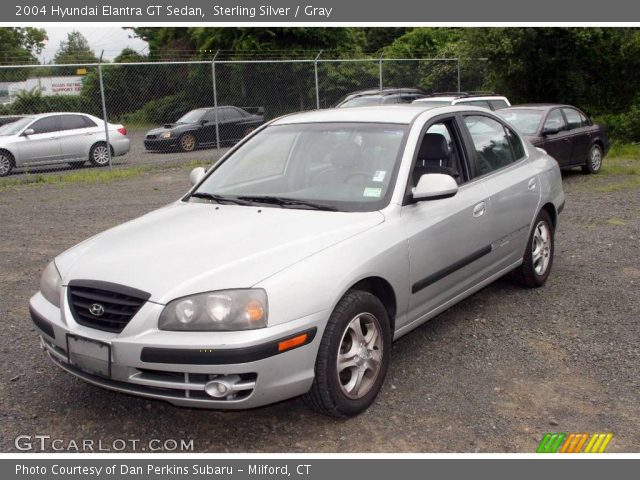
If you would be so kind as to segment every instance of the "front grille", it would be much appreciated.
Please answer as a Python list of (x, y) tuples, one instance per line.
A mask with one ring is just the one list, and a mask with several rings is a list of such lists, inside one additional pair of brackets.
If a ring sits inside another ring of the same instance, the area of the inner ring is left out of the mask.
[(124, 286), (104, 282), (90, 281), (74, 281), (69, 284), (69, 303), (70, 309), (76, 322), (82, 325), (100, 330), (117, 333), (121, 332), (150, 296), (150, 294)]
[(151, 134), (150, 134), (146, 136), (146, 139), (156, 139), (157, 137), (157, 135)]

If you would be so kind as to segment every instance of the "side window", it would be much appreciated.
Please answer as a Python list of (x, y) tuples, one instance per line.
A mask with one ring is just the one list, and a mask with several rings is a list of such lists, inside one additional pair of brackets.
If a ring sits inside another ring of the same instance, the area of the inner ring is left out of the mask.
[(589, 118), (585, 116), (582, 112), (578, 111), (577, 111), (580, 117), (581, 121), (581, 125), (582, 127), (591, 126), (592, 123), (591, 122)]
[(43, 118), (33, 123), (30, 128), (34, 130), (34, 134), (40, 134), (49, 133), (53, 132), (58, 131), (58, 117), (56, 116), (49, 117)]
[(501, 123), (488, 117), (482, 116), (466, 116), (465, 122), (472, 139), (476, 153), (477, 162), (477, 166), (480, 176), (499, 169), (508, 165), (516, 160), (512, 148), (508, 133)]
[(466, 168), (461, 152), (461, 144), (458, 137), (454, 119), (447, 119), (431, 125), (424, 134), (417, 153), (411, 180), (413, 185), (416, 186), (422, 174), (437, 173), (451, 175), (459, 185), (468, 179)]
[(90, 128), (97, 127), (97, 125), (91, 118), (84, 116), (79, 117), (82, 118), (86, 128)]
[(488, 101), (490, 105), (493, 110), (498, 110), (503, 108), (507, 108), (508, 106), (507, 102), (505, 100), (497, 99), (495, 100), (490, 100)]
[(571, 130), (578, 128), (581, 128), (582, 124), (582, 120), (577, 110), (570, 108), (563, 108), (562, 110), (566, 117), (568, 125), (568, 129)]
[(226, 108), (225, 116), (225, 120), (228, 121), (238, 121), (242, 119), (243, 118), (239, 111), (236, 110), (232, 108)]
[[(202, 116), (202, 120), (213, 123), (215, 123), (216, 119), (216, 110), (214, 109), (210, 109), (212, 110), (207, 111), (203, 117)], [(226, 108), (218, 108), (217, 111), (217, 118), (219, 122), (221, 122), (225, 121), (225, 114)]]
[(553, 109), (549, 114), (544, 124), (544, 129), (550, 128), (551, 129), (557, 129), (560, 131), (566, 130), (566, 126), (564, 118), (561, 113), (559, 109)]
[(59, 117), (59, 130), (71, 130), (87, 128), (87, 124), (85, 122), (84, 117), (77, 115), (63, 115)]
[(510, 143), (514, 154), (515, 160), (519, 160), (525, 157), (526, 153), (522, 142), (519, 136), (509, 128), (505, 128)]

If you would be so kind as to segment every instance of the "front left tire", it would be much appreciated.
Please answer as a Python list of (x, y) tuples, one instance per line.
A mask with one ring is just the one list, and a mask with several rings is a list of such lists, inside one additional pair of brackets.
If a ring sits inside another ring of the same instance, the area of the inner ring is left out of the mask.
[(310, 390), (304, 397), (305, 403), (312, 409), (325, 415), (342, 418), (355, 416), (366, 410), (375, 400), (382, 386), (388, 368), (391, 346), (391, 333), (390, 322), (386, 309), (377, 297), (367, 292), (354, 290), (349, 292), (341, 299), (331, 315), (323, 335), (316, 360), (314, 381)]
[(15, 166), (15, 161), (13, 156), (9, 152), (5, 151), (0, 151), (0, 177), (3, 177), (9, 175)]

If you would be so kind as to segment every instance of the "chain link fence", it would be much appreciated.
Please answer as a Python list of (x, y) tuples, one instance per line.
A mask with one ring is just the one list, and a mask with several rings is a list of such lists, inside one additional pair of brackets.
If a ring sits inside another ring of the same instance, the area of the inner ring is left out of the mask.
[[(331, 107), (347, 94), (357, 90), (393, 87), (418, 87), (427, 92), (481, 90), (486, 80), (485, 60), (437, 59), (322, 59), (318, 57), (305, 60), (228, 60), (66, 65), (0, 66), (0, 175), (5, 179), (33, 173), (62, 172), (101, 167), (190, 164), (211, 164), (243, 136), (264, 122), (288, 113)], [(41, 118), (39, 114), (57, 114)]]

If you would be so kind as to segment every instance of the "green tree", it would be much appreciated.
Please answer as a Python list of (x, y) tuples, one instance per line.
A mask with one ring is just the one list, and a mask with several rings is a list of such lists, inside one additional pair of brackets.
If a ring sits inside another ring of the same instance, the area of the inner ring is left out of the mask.
[(76, 64), (97, 63), (98, 59), (92, 49), (91, 50), (88, 40), (79, 32), (74, 30), (67, 34), (67, 39), (61, 42), (54, 59), (54, 64)]
[[(38, 64), (37, 56), (42, 50), (47, 39), (46, 32), (41, 29), (25, 27), (16, 28), (13, 27), (9, 28), (0, 28), (0, 65), (31, 64)], [(26, 79), (30, 69), (0, 69), (0, 81), (18, 81)]]

